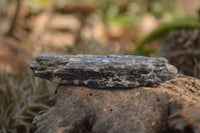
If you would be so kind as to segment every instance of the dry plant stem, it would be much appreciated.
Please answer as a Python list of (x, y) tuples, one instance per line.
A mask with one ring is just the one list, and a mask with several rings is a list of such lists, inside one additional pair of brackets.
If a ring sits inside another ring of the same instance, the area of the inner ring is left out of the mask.
[(21, 2), (21, 0), (16, 0), (16, 5), (15, 12), (13, 17), (8, 31), (6, 35), (11, 36), (12, 36), (13, 31), (15, 26), (18, 14), (19, 9)]

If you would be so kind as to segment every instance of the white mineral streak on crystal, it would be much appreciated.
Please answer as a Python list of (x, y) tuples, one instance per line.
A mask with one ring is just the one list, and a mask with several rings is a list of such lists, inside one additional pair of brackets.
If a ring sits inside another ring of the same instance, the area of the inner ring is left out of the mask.
[(135, 83), (134, 81), (135, 86), (139, 86), (140, 84), (140, 83), (136, 81)]
[(177, 72), (177, 68), (170, 64), (166, 64), (169, 71), (170, 72), (174, 74), (178, 73)]
[(106, 58), (101, 61), (103, 62), (109, 62), (111, 60), (107, 58)]
[(52, 80), (53, 82), (58, 83), (61, 81), (61, 78), (56, 76), (54, 76)]
[(74, 58), (70, 58), (69, 61), (81, 61), (83, 59), (80, 57), (72, 57)]
[(124, 69), (126, 67), (123, 65), (121, 65), (121, 68)]
[(113, 87), (113, 84), (112, 79), (109, 79), (108, 81), (108, 85), (109, 87)]
[(79, 80), (74, 80), (74, 84), (77, 85), (79, 85)]
[(127, 86), (131, 83), (128, 81), (122, 80), (122, 84), (123, 82), (124, 87), (129, 87)]
[(85, 81), (83, 82), (85, 86), (86, 85), (88, 84), (88, 81)]

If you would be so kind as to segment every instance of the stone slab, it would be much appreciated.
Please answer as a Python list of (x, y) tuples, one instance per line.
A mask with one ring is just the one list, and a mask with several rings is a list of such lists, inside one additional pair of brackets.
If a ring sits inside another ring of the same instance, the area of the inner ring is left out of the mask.
[(67, 55), (47, 54), (43, 54), (37, 56), (35, 61), (28, 62), (31, 69), (32, 69), (36, 76), (61, 84), (70, 85), (80, 86), (84, 86), (92, 88), (99, 88), (103, 89), (108, 88), (114, 89), (123, 88), (133, 88), (141, 86), (156, 86), (163, 82), (170, 79), (170, 78), (174, 77), (177, 72), (176, 68), (168, 63), (167, 59), (163, 57), (156, 58), (150, 57), (137, 56), (127, 55), (112, 55), (108, 56), (92, 55)]

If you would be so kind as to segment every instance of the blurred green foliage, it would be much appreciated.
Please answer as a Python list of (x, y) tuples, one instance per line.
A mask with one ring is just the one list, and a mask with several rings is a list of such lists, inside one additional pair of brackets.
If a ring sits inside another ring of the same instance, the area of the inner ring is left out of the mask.
[(185, 19), (178, 20), (174, 22), (169, 23), (161, 25), (139, 41), (136, 48), (135, 53), (136, 54), (144, 55), (149, 56), (151, 52), (152, 53), (156, 51), (156, 50), (151, 49), (148, 47), (149, 48), (145, 48), (145, 45), (150, 44), (150, 43), (158, 38), (163, 36), (170, 32), (172, 30), (179, 30), (196, 29), (200, 29), (200, 23), (198, 18), (183, 18)]
[(176, 1), (172, 0), (165, 1), (149, 0), (97, 0), (96, 3), (100, 8), (100, 12), (99, 10), (101, 16), (104, 20), (106, 22), (113, 21), (111, 22), (116, 21), (116, 23), (120, 22), (120, 24), (124, 24), (124, 25), (132, 23), (132, 25), (136, 25), (139, 21), (140, 17), (145, 14), (148, 13), (152, 15), (156, 18), (161, 20), (164, 22), (170, 22), (178, 18), (184, 17), (184, 15), (176, 6)]
[(54, 0), (32, 0), (34, 3), (39, 4), (43, 7), (47, 7), (50, 6), (53, 1)]
[(184, 14), (178, 9), (176, 5), (176, 1), (172, 0), (166, 0), (168, 1), (160, 0), (162, 1), (152, 0), (41, 0), (23, 0), (26, 1), (31, 1), (40, 5), (44, 7), (48, 7), (52, 2), (56, 3), (77, 2), (85, 3), (89, 3), (97, 5), (98, 9), (96, 13), (97, 16), (101, 17), (104, 21), (105, 23), (112, 24), (118, 24), (121, 26), (128, 26), (132, 25), (132, 26), (136, 25), (139, 21), (140, 18), (143, 14), (148, 13), (152, 15), (156, 18), (161, 20), (165, 22), (170, 22), (178, 18), (184, 17)]

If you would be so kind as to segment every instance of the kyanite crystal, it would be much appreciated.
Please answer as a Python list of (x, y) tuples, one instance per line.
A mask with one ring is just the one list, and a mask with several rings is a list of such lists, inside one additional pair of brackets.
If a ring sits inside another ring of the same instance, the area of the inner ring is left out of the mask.
[(92, 88), (110, 89), (127, 88), (133, 88), (141, 86), (156, 86), (165, 81), (170, 79), (170, 78), (174, 77), (177, 72), (176, 68), (168, 63), (167, 59), (163, 57), (156, 58), (150, 57), (137, 56), (127, 55), (112, 55), (108, 56), (92, 55), (68, 55), (46, 54), (41, 54), (36, 57), (36, 61), (29, 62), (30, 69), (32, 69), (36, 76), (61, 84), (69, 85), (82, 86), (86, 86)]

